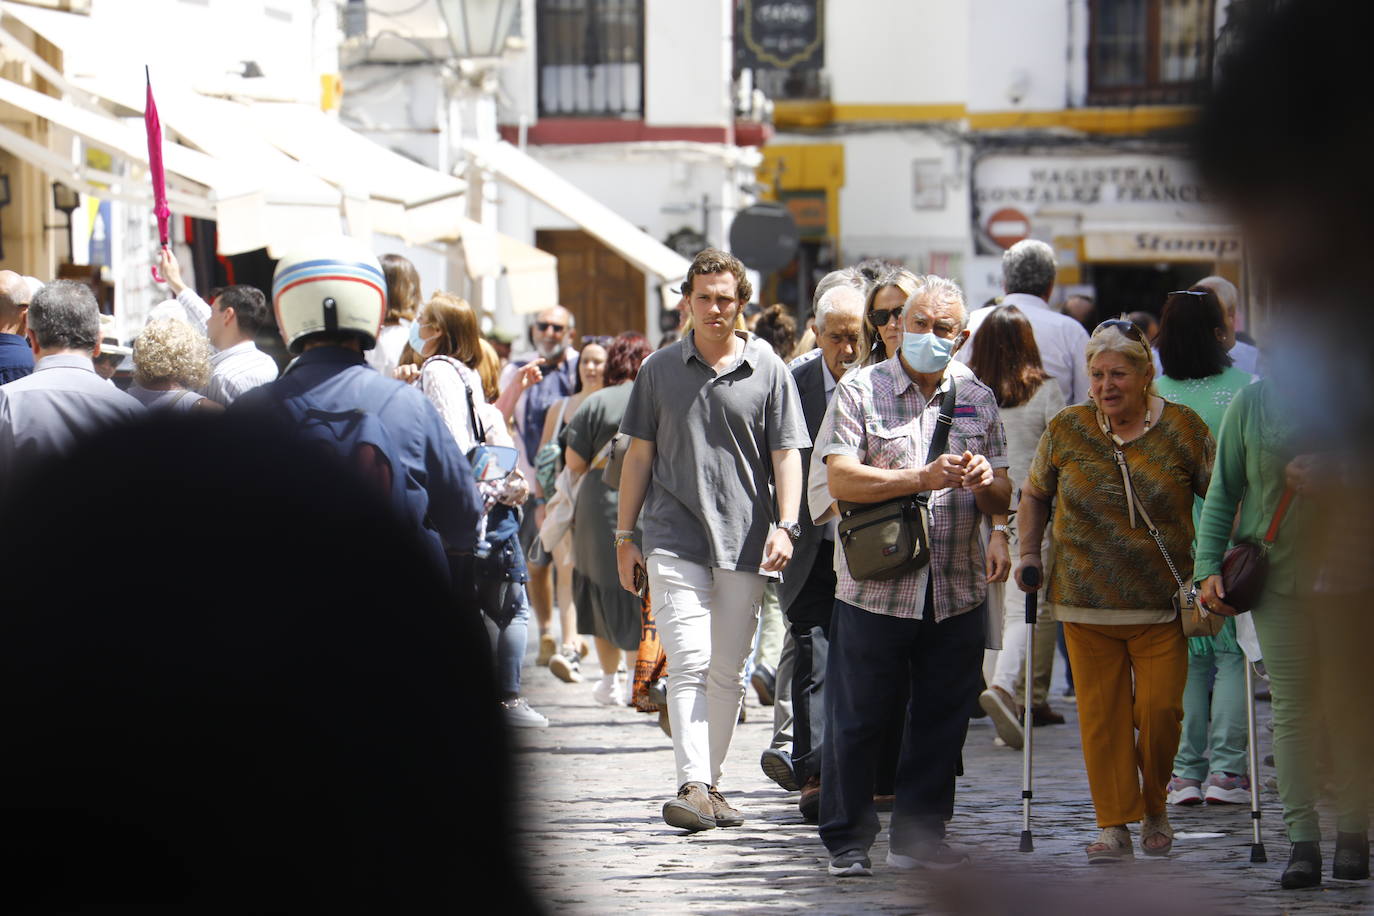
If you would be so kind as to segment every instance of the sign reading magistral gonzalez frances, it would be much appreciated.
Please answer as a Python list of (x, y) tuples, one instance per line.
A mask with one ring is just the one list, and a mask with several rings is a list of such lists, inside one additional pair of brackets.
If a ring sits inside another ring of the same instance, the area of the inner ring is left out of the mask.
[(1181, 158), (1153, 155), (1090, 156), (1029, 156), (991, 155), (980, 160), (974, 168), (974, 201), (981, 211), (989, 212), (1012, 206), (1033, 217), (1040, 212), (1080, 213), (1086, 216), (1129, 219), (1182, 219), (1203, 223), (1220, 221), (1221, 217), (1213, 210), (1209, 196), (1189, 163)]
[(736, 45), (737, 67), (742, 69), (820, 70), (824, 64), (824, 0), (737, 0)]

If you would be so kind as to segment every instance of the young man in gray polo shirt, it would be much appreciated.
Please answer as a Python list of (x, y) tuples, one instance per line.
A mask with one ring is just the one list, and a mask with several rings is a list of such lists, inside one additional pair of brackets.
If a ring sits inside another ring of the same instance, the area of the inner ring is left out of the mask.
[[(742, 824), (743, 818), (716, 789), (744, 695), (743, 673), (756, 627), (764, 584), (788, 563), (797, 536), (801, 482), (800, 449), (810, 445), (797, 392), (783, 363), (768, 345), (737, 328), (737, 319), (752, 292), (741, 262), (727, 253), (708, 248), (696, 256), (684, 285), (692, 324), (682, 340), (646, 358), (637, 377), (620, 430), (632, 439), (622, 467), (616, 549), (621, 585), (634, 592), (645, 567), (659, 632), (668, 658), (668, 692), (679, 792), (662, 810), (666, 823), (690, 831)], [(643, 507), (643, 554), (632, 538)], [(769, 479), (776, 484), (776, 507)]]

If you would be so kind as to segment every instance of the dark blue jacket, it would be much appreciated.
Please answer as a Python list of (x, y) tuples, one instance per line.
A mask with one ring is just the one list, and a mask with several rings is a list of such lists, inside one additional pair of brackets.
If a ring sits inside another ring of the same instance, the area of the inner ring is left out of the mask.
[(26, 337), (7, 333), (0, 333), (0, 384), (4, 384), (29, 375), (33, 372), (35, 364), (33, 353)]
[(306, 394), (323, 409), (340, 411), (361, 409), (378, 418), (387, 431), (407, 475), (407, 503), (411, 519), (425, 530), (441, 559), (444, 546), (463, 554), (472, 551), (483, 506), (469, 464), (428, 399), (417, 389), (385, 377), (366, 364), (360, 353), (343, 347), (319, 347), (303, 353), (279, 380), (252, 390), (234, 402), (233, 411), (269, 409), (294, 396)]

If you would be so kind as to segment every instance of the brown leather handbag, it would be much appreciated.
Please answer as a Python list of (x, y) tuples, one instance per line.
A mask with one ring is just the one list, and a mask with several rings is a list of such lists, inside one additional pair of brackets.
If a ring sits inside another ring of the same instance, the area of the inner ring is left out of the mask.
[(1226, 603), (1241, 613), (1252, 611), (1263, 592), (1269, 569), (1268, 553), (1276, 538), (1278, 530), (1295, 495), (1291, 488), (1286, 488), (1282, 495), (1267, 532), (1259, 543), (1244, 541), (1230, 548), (1223, 557), (1221, 574)]

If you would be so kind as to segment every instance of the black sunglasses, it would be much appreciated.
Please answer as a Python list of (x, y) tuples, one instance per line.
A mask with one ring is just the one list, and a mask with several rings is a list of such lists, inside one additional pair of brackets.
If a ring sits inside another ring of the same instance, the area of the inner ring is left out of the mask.
[(584, 348), (590, 345), (597, 345), (606, 348), (613, 342), (614, 338), (607, 336), (591, 336), (582, 338), (582, 346)]
[(545, 332), (551, 329), (556, 333), (563, 333), (566, 329), (566, 325), (549, 322), (539, 321), (535, 323), (536, 329), (540, 332)]
[(1190, 290), (1181, 290), (1169, 292), (1167, 295), (1170, 297), (1178, 295), (1184, 295), (1198, 297), (1205, 297), (1208, 295), (1208, 291), (1204, 290)]
[(868, 318), (873, 325), (880, 328), (886, 325), (890, 319), (895, 319), (899, 318), (903, 310), (903, 306), (891, 309), (873, 309), (868, 314)]
[(1135, 323), (1125, 319), (1109, 319), (1099, 324), (1093, 333), (1108, 327), (1116, 328), (1126, 336), (1140, 343), (1148, 349), (1149, 345), (1144, 333)]

